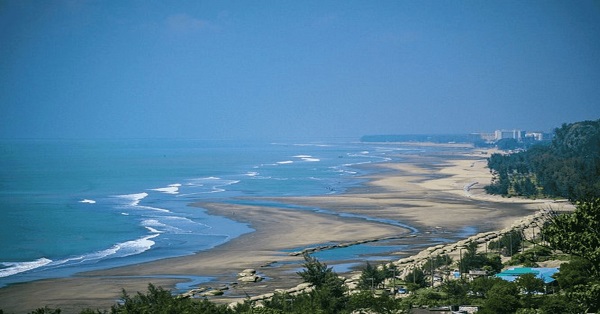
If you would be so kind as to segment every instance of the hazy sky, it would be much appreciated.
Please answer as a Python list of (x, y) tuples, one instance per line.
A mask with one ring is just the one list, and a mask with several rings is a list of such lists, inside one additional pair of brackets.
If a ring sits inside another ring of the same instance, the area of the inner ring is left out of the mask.
[(359, 137), (366, 134), (466, 133), (506, 128), (549, 131), (563, 123), (600, 118), (600, 1), (482, 1), (397, 1), (116, 1), (48, 1), (0, 0), (0, 137), (95, 137), (240, 138)]

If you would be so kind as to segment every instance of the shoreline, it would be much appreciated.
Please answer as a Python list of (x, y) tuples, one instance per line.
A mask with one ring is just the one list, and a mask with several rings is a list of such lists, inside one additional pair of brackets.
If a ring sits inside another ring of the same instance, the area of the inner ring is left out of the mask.
[[(214, 301), (230, 303), (250, 295), (257, 295), (293, 287), (302, 281), (296, 273), (303, 262), (302, 256), (292, 256), (288, 253), (299, 248), (315, 247), (329, 243), (345, 243), (374, 239), (389, 238), (391, 245), (405, 246), (410, 249), (393, 253), (389, 260), (397, 260), (420, 252), (423, 247), (435, 245), (437, 237), (444, 236), (455, 240), (473, 235), (464, 233), (465, 227), (475, 227), (474, 233), (504, 229), (514, 221), (529, 215), (551, 204), (548, 200), (509, 199), (485, 194), (482, 187), (492, 178), (484, 163), (490, 152), (473, 148), (469, 153), (446, 152), (435, 154), (407, 156), (404, 162), (371, 165), (385, 170), (378, 174), (366, 176), (367, 182), (342, 194), (301, 197), (267, 198), (262, 200), (326, 209), (329, 213), (272, 206), (246, 205), (227, 203), (195, 203), (209, 213), (249, 224), (255, 231), (230, 240), (214, 248), (188, 256), (165, 259), (146, 263), (78, 274), (69, 278), (51, 279), (12, 285), (0, 289), (0, 308), (8, 312), (27, 312), (43, 306), (60, 307), (64, 313), (77, 312), (84, 308), (109, 308), (119, 298), (122, 287), (130, 293), (145, 291), (149, 282), (171, 290), (186, 277), (200, 276), (214, 279), (202, 286), (228, 285), (229, 291)], [(248, 268), (255, 268), (266, 280), (255, 283), (237, 283), (237, 273)], [(376, 217), (383, 220), (396, 221), (417, 228), (416, 233), (400, 226), (378, 221), (370, 221), (360, 217)], [(364, 258), (357, 257), (354, 262), (365, 262)]]

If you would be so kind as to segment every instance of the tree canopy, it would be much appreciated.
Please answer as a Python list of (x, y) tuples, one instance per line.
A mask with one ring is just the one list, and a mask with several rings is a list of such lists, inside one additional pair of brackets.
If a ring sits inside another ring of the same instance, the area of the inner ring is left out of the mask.
[(488, 166), (493, 174), (492, 184), (486, 187), (487, 193), (509, 196), (542, 197), (563, 197), (572, 200), (587, 200), (600, 197), (600, 119), (593, 121), (585, 121), (569, 124), (565, 124), (554, 130), (554, 137), (550, 145), (536, 145), (525, 151), (509, 154), (493, 154), (488, 160)]

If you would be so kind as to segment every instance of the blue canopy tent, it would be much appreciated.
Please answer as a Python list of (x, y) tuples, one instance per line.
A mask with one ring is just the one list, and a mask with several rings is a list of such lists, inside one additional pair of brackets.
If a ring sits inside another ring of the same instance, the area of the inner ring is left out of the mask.
[(547, 284), (556, 280), (552, 276), (560, 270), (557, 268), (536, 268), (524, 267), (518, 268), (514, 267), (516, 268), (511, 268), (500, 273), (495, 276), (504, 280), (512, 282), (516, 280), (520, 276), (526, 274), (534, 274), (538, 278), (543, 280)]

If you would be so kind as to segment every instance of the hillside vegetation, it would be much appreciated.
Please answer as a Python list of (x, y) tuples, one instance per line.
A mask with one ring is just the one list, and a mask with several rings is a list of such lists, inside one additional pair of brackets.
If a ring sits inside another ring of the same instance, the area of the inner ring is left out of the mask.
[(485, 188), (488, 193), (509, 196), (520, 196), (534, 198), (541, 197), (566, 198), (572, 201), (579, 200), (588, 200), (600, 197), (600, 119), (593, 121), (585, 121), (569, 124), (565, 124), (554, 130), (554, 138), (550, 145), (536, 145), (525, 151), (508, 154), (493, 154), (488, 161), (488, 166), (493, 175), (493, 183)]

